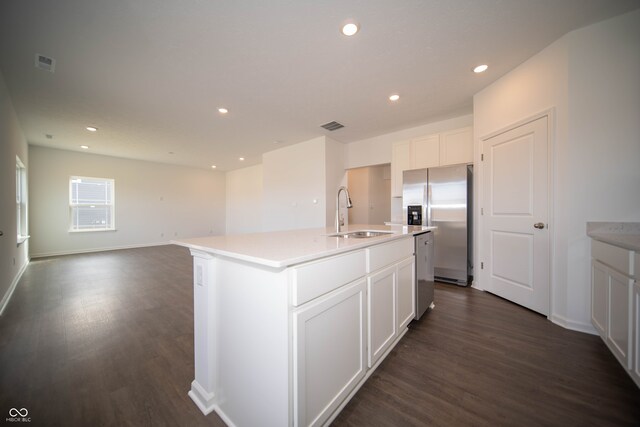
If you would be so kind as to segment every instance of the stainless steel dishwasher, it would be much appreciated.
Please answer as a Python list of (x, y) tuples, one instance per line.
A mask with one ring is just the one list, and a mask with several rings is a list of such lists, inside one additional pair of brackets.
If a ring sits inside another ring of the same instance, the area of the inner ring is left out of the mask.
[(433, 305), (434, 297), (434, 234), (430, 231), (415, 235), (416, 287), (416, 301), (415, 320), (420, 319), (427, 309)]

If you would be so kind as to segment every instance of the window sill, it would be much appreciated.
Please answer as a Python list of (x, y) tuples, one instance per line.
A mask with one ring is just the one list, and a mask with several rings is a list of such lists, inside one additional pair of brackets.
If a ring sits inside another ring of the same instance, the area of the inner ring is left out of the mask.
[(17, 244), (18, 246), (25, 242), (26, 241), (30, 238), (30, 235), (25, 235), (27, 236), (18, 236), (17, 240)]
[(69, 233), (80, 233), (99, 232), (107, 232), (111, 231), (113, 232), (118, 230), (114, 228), (110, 228), (108, 229), (97, 229), (77, 230), (68, 230)]

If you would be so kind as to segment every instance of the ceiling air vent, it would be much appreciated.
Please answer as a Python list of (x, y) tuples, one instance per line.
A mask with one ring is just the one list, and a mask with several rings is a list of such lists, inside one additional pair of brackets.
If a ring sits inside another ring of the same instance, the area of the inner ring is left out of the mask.
[(322, 125), (320, 126), (325, 129), (330, 131), (334, 131), (336, 130), (344, 127), (345, 126), (335, 121), (330, 122)]
[(46, 56), (41, 54), (36, 53), (35, 56), (35, 67), (43, 70), (48, 71), (53, 73), (55, 68), (55, 59)]

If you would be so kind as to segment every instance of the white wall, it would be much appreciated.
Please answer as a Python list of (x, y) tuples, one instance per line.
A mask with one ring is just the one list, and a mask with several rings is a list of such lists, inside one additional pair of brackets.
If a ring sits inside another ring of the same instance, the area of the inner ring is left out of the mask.
[(264, 210), (262, 205), (263, 179), (263, 166), (261, 164), (250, 167), (226, 172), (226, 234), (238, 234), (258, 232), (262, 231), (262, 217)]
[[(555, 113), (555, 132), (552, 136), (554, 153), (553, 177), (552, 268), (551, 286), (552, 290), (551, 320), (570, 328), (585, 331), (593, 331), (590, 321), (590, 252), (586, 229), (586, 221), (640, 221), (640, 167), (640, 78), (640, 10), (580, 29), (566, 35), (478, 94), (474, 98), (474, 133), (476, 144), (476, 163), (479, 159), (478, 142), (482, 137), (553, 106)], [(475, 251), (477, 255), (480, 242), (477, 232)], [(480, 184), (480, 179), (476, 179), (476, 195)]]
[(375, 166), (351, 169), (347, 171), (347, 176), (348, 186), (354, 206), (349, 211), (349, 222), (355, 224), (377, 224), (381, 225), (390, 220), (391, 210), (391, 186), (389, 169), (389, 165)]
[(394, 142), (401, 141), (468, 126), (473, 125), (473, 115), (470, 114), (458, 117), (409, 128), (374, 137), (361, 140), (346, 144), (345, 149), (345, 168), (347, 169), (391, 163), (391, 147)]
[[(345, 145), (325, 137), (325, 175), (326, 209), (325, 222), (326, 226), (333, 226), (335, 222), (336, 197), (338, 189), (342, 186), (346, 185), (346, 173), (344, 165)], [(345, 223), (348, 224), (349, 220), (346, 205), (346, 199), (341, 194), (340, 203), (344, 210), (340, 210), (345, 212)]]
[(0, 72), (0, 230), (3, 234), (0, 238), (0, 315), (4, 309), (18, 281), (28, 262), (29, 241), (17, 245), (16, 188), (16, 155), (30, 171), (27, 143), (21, 130), (9, 95), (2, 75)]
[(343, 152), (344, 148), (342, 144), (323, 136), (263, 154), (263, 231), (269, 231), (321, 227), (334, 223), (335, 192), (344, 180)]
[[(167, 243), (170, 239), (202, 236), (212, 234), (225, 234), (225, 180), (224, 173), (156, 163), (30, 146), (29, 150), (30, 162), (29, 174), (30, 186), (30, 214), (31, 256), (38, 256)], [(115, 231), (73, 233), (69, 232), (69, 177), (74, 175), (115, 179)]]
[(263, 231), (269, 231), (318, 227), (325, 225), (325, 157), (324, 136), (310, 140), (263, 154)]

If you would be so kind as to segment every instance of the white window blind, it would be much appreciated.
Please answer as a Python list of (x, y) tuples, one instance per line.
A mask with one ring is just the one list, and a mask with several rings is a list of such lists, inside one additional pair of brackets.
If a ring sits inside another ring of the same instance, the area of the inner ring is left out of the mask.
[(115, 230), (114, 211), (114, 179), (80, 177), (74, 176), (70, 178), (70, 231), (94, 231)]

